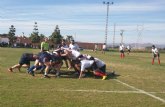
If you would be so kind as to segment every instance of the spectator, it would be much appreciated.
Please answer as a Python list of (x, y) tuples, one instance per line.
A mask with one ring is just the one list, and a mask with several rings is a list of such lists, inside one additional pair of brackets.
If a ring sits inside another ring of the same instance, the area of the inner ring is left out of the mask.
[(71, 40), (71, 42), (69, 46), (70, 49), (73, 50), (79, 51), (80, 50), (78, 44), (76, 44), (74, 40)]

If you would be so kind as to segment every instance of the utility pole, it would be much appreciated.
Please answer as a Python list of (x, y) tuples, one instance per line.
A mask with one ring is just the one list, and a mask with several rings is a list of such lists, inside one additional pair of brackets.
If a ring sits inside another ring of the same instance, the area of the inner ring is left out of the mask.
[(23, 36), (24, 38), (24, 32), (22, 32)]
[(137, 25), (137, 30), (138, 36), (136, 46), (137, 49), (140, 49), (140, 45), (142, 41), (142, 33), (144, 29), (143, 25)]
[(103, 1), (103, 5), (104, 3), (107, 7), (107, 10), (106, 21), (105, 34), (105, 43), (107, 46), (107, 40), (108, 28), (108, 23), (109, 11), (109, 6), (115, 4), (112, 2), (107, 2)]
[(120, 32), (121, 38), (121, 44), (123, 44), (123, 34), (124, 30), (121, 30), (121, 34)]

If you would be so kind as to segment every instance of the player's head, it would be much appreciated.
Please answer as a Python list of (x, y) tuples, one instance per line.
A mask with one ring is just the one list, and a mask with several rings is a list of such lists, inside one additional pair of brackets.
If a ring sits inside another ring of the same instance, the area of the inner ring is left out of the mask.
[(61, 42), (63, 44), (65, 44), (65, 39), (62, 39)]
[(47, 36), (46, 38), (45, 36), (44, 41), (47, 42), (48, 40)]
[(152, 48), (155, 48), (155, 45), (152, 45)]
[(76, 42), (73, 40), (71, 40), (71, 43), (74, 44)]
[(89, 59), (90, 60), (95, 60), (94, 57), (91, 56)]
[(33, 54), (33, 58), (38, 59), (39, 57), (39, 55), (37, 54)]

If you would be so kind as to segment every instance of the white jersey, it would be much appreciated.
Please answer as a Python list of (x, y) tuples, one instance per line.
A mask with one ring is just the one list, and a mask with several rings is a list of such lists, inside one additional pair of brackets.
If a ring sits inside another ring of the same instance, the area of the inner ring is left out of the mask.
[(104, 62), (97, 58), (94, 58), (97, 66), (99, 68), (103, 67), (105, 64)]
[(124, 52), (124, 45), (120, 45), (119, 48), (120, 52), (122, 49)]
[(74, 44), (70, 44), (69, 47), (71, 50), (75, 50), (79, 51), (79, 47), (76, 43)]
[(64, 45), (62, 46), (60, 47), (62, 48), (69, 48), (68, 45)]
[(130, 46), (128, 44), (127, 49), (130, 50)]
[(87, 68), (91, 67), (93, 65), (94, 61), (95, 60), (82, 60), (81, 63), (81, 71), (83, 71)]
[(71, 50), (71, 59), (76, 60), (81, 54), (81, 53), (75, 50)]
[(158, 54), (159, 53), (157, 48), (153, 48), (155, 49), (152, 49), (152, 53), (154, 54)]

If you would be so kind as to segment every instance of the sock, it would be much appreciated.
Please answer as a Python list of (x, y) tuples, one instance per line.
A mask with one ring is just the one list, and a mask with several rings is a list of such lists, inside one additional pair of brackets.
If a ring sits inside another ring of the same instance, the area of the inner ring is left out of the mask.
[(28, 69), (28, 73), (32, 72), (33, 70), (36, 66), (32, 65), (34, 66), (32, 66)]
[(124, 54), (122, 52), (122, 58), (124, 58)]
[(47, 72), (45, 72), (44, 75), (47, 75)]
[(158, 57), (158, 63), (160, 66), (160, 59)]
[(101, 72), (97, 71), (95, 73), (96, 76), (101, 76), (101, 77), (105, 76), (105, 74)]
[(120, 55), (121, 59), (122, 57), (122, 52)]
[(154, 57), (152, 60), (152, 66), (154, 63)]

